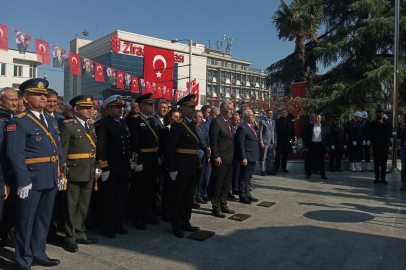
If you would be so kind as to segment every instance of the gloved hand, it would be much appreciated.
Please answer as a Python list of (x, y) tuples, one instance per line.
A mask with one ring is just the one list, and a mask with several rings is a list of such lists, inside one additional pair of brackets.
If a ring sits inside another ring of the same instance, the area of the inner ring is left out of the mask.
[(365, 144), (366, 146), (366, 143), (364, 139), (362, 142), (363, 147)]
[(104, 182), (108, 179), (110, 172), (111, 171), (105, 171), (107, 172), (103, 172), (101, 175), (101, 180)]
[(335, 146), (333, 145), (331, 145), (331, 150), (335, 150)]
[(26, 199), (24, 198), (28, 197), (29, 191), (30, 190), (32, 189), (32, 184), (29, 184), (29, 185), (21, 187), (18, 187), (18, 191), (17, 192), (18, 196), (22, 199)]
[(135, 169), (135, 172), (141, 172), (143, 169), (143, 165), (141, 164), (136, 166), (138, 167)]
[(397, 132), (395, 131), (391, 133), (393, 134), (391, 135), (396, 136), (397, 134)]
[(95, 178), (97, 179), (101, 176), (102, 172), (101, 169), (96, 168), (95, 171)]
[(161, 165), (163, 160), (160, 158), (158, 158), (158, 165), (160, 166)]
[(58, 178), (58, 183), (57, 190), (60, 191), (64, 190), (64, 184), (67, 183), (67, 179), (64, 177), (59, 179)]
[(347, 149), (347, 145), (344, 145), (344, 149)]
[(135, 165), (134, 161), (131, 159), (129, 160), (130, 164), (130, 168), (133, 169), (134, 169)]
[(203, 157), (204, 153), (204, 151), (200, 150), (197, 151), (197, 156), (199, 159)]
[(354, 141), (352, 142), (353, 146), (357, 146), (357, 145), (356, 141)]
[(370, 145), (370, 141), (369, 139), (366, 143), (367, 147), (368, 146)]
[(176, 172), (169, 172), (170, 176), (173, 181), (175, 180), (178, 173), (178, 171), (174, 171)]

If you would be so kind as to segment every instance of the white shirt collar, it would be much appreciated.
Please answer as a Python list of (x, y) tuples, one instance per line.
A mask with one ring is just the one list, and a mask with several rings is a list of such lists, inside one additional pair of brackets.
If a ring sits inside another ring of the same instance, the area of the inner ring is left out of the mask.
[(138, 112), (146, 119), (150, 118), (148, 117), (150, 116), (147, 116), (141, 112)]
[(75, 119), (79, 121), (82, 125), (84, 128), (85, 126), (85, 121), (75, 116), (72, 116), (76, 118)]
[[(40, 114), (42, 114), (44, 118), (45, 119), (46, 119), (44, 113), (45, 112), (40, 113), (36, 111), (30, 110), (32, 114), (34, 114), (38, 119), (42, 119), (40, 118)], [(45, 120), (46, 125), (48, 126), (47, 120)]]
[(250, 128), (254, 125), (248, 123), (244, 121)]
[(225, 120), (223, 121), (227, 121), (225, 117), (220, 114), (219, 115)]

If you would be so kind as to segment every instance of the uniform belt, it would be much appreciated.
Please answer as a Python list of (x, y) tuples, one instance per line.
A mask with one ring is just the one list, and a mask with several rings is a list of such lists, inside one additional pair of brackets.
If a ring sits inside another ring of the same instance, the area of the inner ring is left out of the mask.
[(95, 154), (93, 153), (81, 153), (77, 154), (69, 154), (67, 155), (67, 159), (80, 159), (95, 158)]
[(197, 150), (195, 149), (187, 149), (177, 148), (176, 151), (177, 153), (186, 154), (195, 154), (195, 155), (197, 154)]
[(158, 151), (158, 147), (153, 147), (155, 148), (141, 148), (141, 153), (149, 153), (156, 152)]
[(59, 157), (57, 156), (51, 156), (49, 157), (45, 157), (35, 158), (25, 159), (26, 164), (41, 163), (50, 162), (54, 163), (59, 160)]

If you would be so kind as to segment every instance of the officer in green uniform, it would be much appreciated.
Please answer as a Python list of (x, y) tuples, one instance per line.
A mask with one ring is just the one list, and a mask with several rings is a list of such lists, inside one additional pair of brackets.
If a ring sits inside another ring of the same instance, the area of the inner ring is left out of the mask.
[(333, 116), (334, 122), (335, 123), (330, 126), (330, 133), (331, 145), (330, 150), (331, 148), (330, 155), (330, 171), (335, 172), (335, 171), (342, 172), (341, 165), (341, 161), (343, 156), (344, 150), (346, 147), (346, 140), (344, 128), (341, 124), (340, 121), (340, 116)]
[[(97, 138), (95, 128), (88, 120), (92, 118), (93, 98), (91, 94), (84, 94), (76, 97), (69, 101), (74, 115), (72, 119), (63, 121), (60, 126), (62, 150), (69, 170), (67, 177), (67, 208), (65, 212), (66, 246), (66, 250), (70, 252), (77, 252), (78, 248), (77, 244), (84, 244), (89, 245), (97, 243), (97, 239), (86, 237), (85, 230), (86, 232), (85, 222), (89, 206), (93, 185), (93, 180), (98, 178), (101, 174), (100, 166), (96, 160), (96, 142)], [(96, 182), (95, 188), (98, 186)]]

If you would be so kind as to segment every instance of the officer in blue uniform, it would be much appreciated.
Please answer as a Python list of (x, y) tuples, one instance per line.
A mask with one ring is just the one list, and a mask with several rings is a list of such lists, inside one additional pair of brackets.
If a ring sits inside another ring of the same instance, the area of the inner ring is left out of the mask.
[[(5, 141), (5, 130), (6, 126), (5, 122), (1, 121), (0, 122), (0, 150), (1, 148), (0, 157), (0, 218), (2, 215), (4, 204), (4, 202), (7, 198), (9, 194), (10, 190), (10, 186), (8, 174), (7, 165), (6, 155), (7, 153), (3, 147), (3, 145)], [(4, 259), (0, 257), (0, 265), (2, 265), (5, 261)]]
[(9, 163), (16, 179), (12, 181), (12, 190), (18, 191), (13, 194), (14, 198), (15, 210), (17, 214), (15, 222), (15, 246), (16, 260), (21, 269), (25, 270), (37, 265), (48, 267), (58, 265), (60, 260), (49, 259), (46, 253), (46, 240), (58, 185), (64, 182), (65, 167), (60, 142), (58, 124), (55, 118), (43, 112), (47, 102), (46, 98), (48, 81), (37, 78), (28, 80), (21, 84), (19, 88), (24, 94), (23, 98), (27, 108), (25, 112), (18, 114), (10, 120), (7, 129), (7, 148)]

